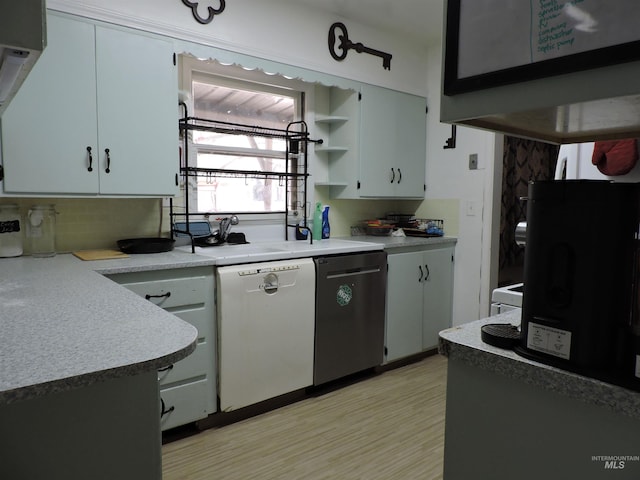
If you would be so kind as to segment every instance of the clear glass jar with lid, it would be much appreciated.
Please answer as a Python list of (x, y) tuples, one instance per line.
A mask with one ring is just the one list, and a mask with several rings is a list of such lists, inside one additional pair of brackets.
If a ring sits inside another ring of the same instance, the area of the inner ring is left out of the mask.
[(36, 205), (32, 206), (27, 215), (28, 219), (27, 226), (28, 224), (27, 236), (29, 240), (30, 254), (35, 257), (51, 257), (56, 255), (56, 213), (54, 204), (48, 204), (46, 205)]
[(14, 204), (4, 204), (0, 206), (0, 257), (15, 257), (23, 254), (23, 241), (22, 220), (18, 205)]

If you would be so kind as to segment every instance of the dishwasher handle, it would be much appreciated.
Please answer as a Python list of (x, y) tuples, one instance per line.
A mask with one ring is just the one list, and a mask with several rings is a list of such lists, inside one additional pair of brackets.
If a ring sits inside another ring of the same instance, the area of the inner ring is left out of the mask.
[(278, 276), (272, 273), (270, 273), (264, 277), (264, 283), (260, 286), (264, 291), (266, 293), (270, 295), (274, 294), (278, 291), (279, 285)]
[(382, 269), (378, 266), (375, 267), (351, 269), (339, 272), (332, 272), (327, 275), (326, 279), (342, 278), (346, 277), (362, 275), (375, 273), (379, 273)]

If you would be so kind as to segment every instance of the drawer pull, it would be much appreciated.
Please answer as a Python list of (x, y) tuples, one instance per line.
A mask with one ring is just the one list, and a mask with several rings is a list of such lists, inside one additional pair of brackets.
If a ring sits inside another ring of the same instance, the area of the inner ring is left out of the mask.
[(110, 165), (111, 161), (110, 156), (110, 149), (106, 147), (105, 152), (106, 156), (107, 164), (105, 171), (107, 174), (110, 173)]
[(152, 298), (168, 298), (171, 296), (171, 292), (170, 291), (164, 294), (156, 295), (145, 294), (145, 299), (149, 300)]
[(91, 146), (87, 146), (86, 149), (88, 153), (88, 166), (87, 170), (90, 172), (94, 171), (93, 170), (92, 164), (93, 160), (92, 154), (92, 150)]
[(174, 365), (172, 364), (168, 366), (157, 370), (159, 371), (157, 372), (162, 372), (171, 371), (174, 367)]
[(160, 418), (161, 418), (166, 414), (171, 412), (175, 410), (175, 406), (172, 406), (168, 409), (166, 409), (166, 405), (163, 399), (161, 397), (161, 411)]

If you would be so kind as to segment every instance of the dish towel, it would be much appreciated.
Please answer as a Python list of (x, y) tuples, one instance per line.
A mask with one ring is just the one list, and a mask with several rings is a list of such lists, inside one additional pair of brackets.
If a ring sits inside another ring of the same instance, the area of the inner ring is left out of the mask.
[(592, 159), (592, 163), (597, 166), (598, 170), (605, 175), (612, 176), (626, 175), (635, 165), (638, 159), (637, 139), (628, 139), (616, 141), (601, 141), (595, 142)]

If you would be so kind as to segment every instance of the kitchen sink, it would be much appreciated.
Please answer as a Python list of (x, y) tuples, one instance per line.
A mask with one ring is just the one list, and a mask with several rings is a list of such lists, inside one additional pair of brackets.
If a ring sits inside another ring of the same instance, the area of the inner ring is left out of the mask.
[(255, 254), (272, 253), (286, 251), (286, 249), (271, 246), (256, 244), (239, 244), (237, 245), (225, 245), (216, 247), (207, 248), (203, 250), (218, 250), (218, 252), (213, 252), (216, 256), (236, 255), (244, 255)]
[[(275, 253), (286, 251), (287, 249), (275, 247), (271, 245), (251, 244), (238, 244), (234, 245), (230, 244), (224, 244), (226, 245), (207, 247), (195, 247), (197, 254), (208, 256), (225, 258), (232, 256), (260, 255), (264, 254)], [(191, 250), (190, 246), (186, 247), (180, 247), (180, 249)]]
[[(382, 246), (377, 244), (349, 240), (332, 239), (328, 240), (315, 241), (311, 244), (304, 241), (287, 241), (263, 243), (235, 244), (237, 245), (228, 244), (210, 247), (195, 247), (195, 254), (216, 258), (216, 265), (227, 265), (297, 258), (310, 257), (343, 253), (350, 253), (374, 250), (382, 250)], [(179, 246), (177, 250), (191, 252), (191, 246)]]

